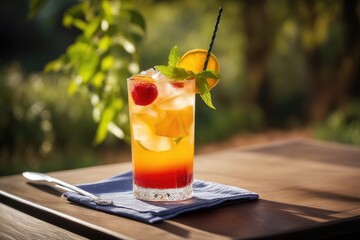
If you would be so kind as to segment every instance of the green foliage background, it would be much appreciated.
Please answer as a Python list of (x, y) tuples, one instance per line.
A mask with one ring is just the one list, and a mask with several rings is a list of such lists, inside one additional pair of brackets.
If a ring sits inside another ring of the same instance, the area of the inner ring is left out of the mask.
[(97, 1), (85, 0), (74, 5), (65, 12), (63, 19), (63, 25), (66, 27), (74, 27), (80, 30), (81, 34), (77, 37), (74, 43), (68, 47), (65, 53), (59, 58), (46, 65), (45, 72), (58, 71), (67, 73), (72, 79), (68, 89), (70, 94), (80, 90), (86, 91), (86, 93), (89, 97), (93, 106), (93, 118), (98, 124), (95, 141), (98, 144), (105, 140), (108, 130), (119, 138), (123, 139), (129, 135), (128, 132), (126, 83), (125, 79), (131, 75), (139, 72), (136, 48), (138, 43), (143, 37), (145, 33), (145, 21), (130, 1)]
[[(149, 1), (131, 0), (109, 1), (40, 0), (28, 1), (15, 0), (7, 3), (0, 3), (2, 45), (0, 55), (0, 175), (16, 173), (26, 170), (50, 171), (105, 163), (99, 153), (110, 150), (129, 152), (129, 147), (125, 142), (128, 131), (127, 114), (126, 78), (142, 69), (147, 69), (155, 65), (166, 64), (169, 51), (176, 44), (181, 54), (193, 48), (208, 48), (220, 1), (185, 0), (181, 1)], [(295, 128), (310, 128), (317, 138), (360, 145), (359, 67), (360, 49), (359, 28), (359, 1), (300, 1), (282, 0), (246, 1), (223, 0), (224, 12), (213, 51), (221, 63), (221, 79), (219, 84), (212, 92), (213, 101), (218, 110), (212, 111), (198, 99), (196, 113), (196, 146), (224, 140), (234, 135), (244, 133), (257, 133), (272, 129), (288, 130)]]

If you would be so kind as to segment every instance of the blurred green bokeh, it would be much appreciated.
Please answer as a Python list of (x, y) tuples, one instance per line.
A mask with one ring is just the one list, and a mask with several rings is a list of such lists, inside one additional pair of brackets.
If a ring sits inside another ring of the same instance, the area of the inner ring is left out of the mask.
[[(130, 4), (145, 18), (146, 32), (141, 41), (136, 42), (135, 60), (143, 71), (157, 64), (166, 64), (168, 52), (175, 45), (179, 46), (180, 54), (194, 48), (208, 48), (214, 25), (219, 4), (223, 6), (224, 10), (213, 51), (220, 61), (222, 77), (218, 86), (211, 91), (217, 111), (211, 110), (198, 100), (196, 114), (196, 146), (225, 140), (234, 135), (244, 133), (257, 133), (272, 129), (287, 130), (297, 128), (311, 128), (317, 138), (360, 145), (360, 70), (360, 5), (359, 0), (340, 1), (270, 0), (253, 1), (249, 0), (237, 1), (233, 0), (213, 1), (188, 0), (180, 1), (127, 1), (116, 2)], [(101, 145), (93, 145), (98, 126), (93, 119), (94, 106), (89, 99), (89, 90), (79, 89), (71, 97), (68, 93), (68, 86), (72, 84), (74, 75), (66, 72), (43, 73), (46, 64), (60, 57), (82, 32), (75, 28), (65, 28), (62, 24), (63, 14), (71, 7), (80, 2), (73, 0), (59, 1), (53, 0), (35, 1), (44, 3), (33, 16), (29, 18), (30, 1), (14, 0), (0, 3), (0, 32), (2, 41), (0, 55), (0, 175), (16, 173), (26, 170), (50, 171), (94, 165), (104, 163), (98, 152), (116, 150), (129, 151), (129, 146), (122, 141), (109, 135)], [(114, 72), (120, 84), (124, 84), (127, 72)], [(116, 22), (114, 26), (120, 26), (123, 22)], [(121, 54), (115, 58), (125, 59)], [(114, 13), (118, 9), (109, 9)]]

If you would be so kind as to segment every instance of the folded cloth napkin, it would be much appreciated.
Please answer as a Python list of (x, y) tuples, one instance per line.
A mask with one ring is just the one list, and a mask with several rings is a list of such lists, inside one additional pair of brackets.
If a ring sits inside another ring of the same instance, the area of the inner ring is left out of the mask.
[(217, 206), (225, 202), (232, 201), (240, 202), (258, 199), (259, 195), (255, 193), (237, 187), (199, 180), (194, 180), (193, 187), (193, 198), (184, 201), (170, 202), (154, 202), (142, 201), (134, 198), (132, 191), (133, 184), (132, 175), (132, 171), (97, 182), (77, 185), (80, 188), (94, 194), (113, 201), (113, 205), (105, 206), (98, 205), (89, 198), (72, 192), (64, 192), (64, 196), (70, 201), (78, 203), (97, 210), (142, 221), (148, 223), (153, 223), (174, 217), (182, 213)]

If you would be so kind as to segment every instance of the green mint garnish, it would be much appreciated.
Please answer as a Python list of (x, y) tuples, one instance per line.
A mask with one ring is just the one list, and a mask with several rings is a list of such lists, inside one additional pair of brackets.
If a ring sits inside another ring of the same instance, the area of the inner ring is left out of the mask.
[(168, 78), (173, 79), (176, 81), (178, 80), (182, 80), (196, 77), (196, 76), (192, 71), (188, 71), (183, 68), (172, 66), (167, 66), (159, 65), (161, 66), (156, 66), (154, 67), (158, 70)]
[(207, 106), (213, 109), (215, 109), (212, 102), (209, 88), (208, 84), (206, 80), (207, 78), (216, 79), (220, 79), (220, 74), (214, 71), (210, 70), (204, 70), (196, 74), (193, 72), (177, 66), (180, 59), (177, 46), (176, 46), (171, 49), (168, 59), (168, 66), (162, 65), (155, 66), (155, 68), (163, 74), (168, 78), (173, 79), (176, 81), (187, 79), (195, 78), (197, 86), (200, 92), (200, 96)]
[(168, 66), (172, 66), (175, 67), (178, 63), (180, 59), (180, 57), (178, 53), (178, 49), (177, 46), (175, 46), (171, 49), (168, 59)]
[(196, 79), (196, 83), (200, 92), (200, 96), (202, 99), (210, 108), (215, 109), (215, 107), (213, 105), (211, 98), (210, 89), (209, 91), (208, 85), (206, 79), (207, 78), (199, 77), (197, 78)]

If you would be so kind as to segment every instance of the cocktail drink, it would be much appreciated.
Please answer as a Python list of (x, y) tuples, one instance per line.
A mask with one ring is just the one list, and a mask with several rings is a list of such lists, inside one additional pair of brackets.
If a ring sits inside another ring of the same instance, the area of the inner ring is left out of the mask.
[(133, 191), (136, 198), (149, 201), (178, 201), (192, 198), (193, 165), (194, 157), (194, 140), (195, 94), (198, 93), (204, 102), (211, 108), (215, 109), (212, 103), (210, 91), (218, 82), (220, 78), (220, 67), (217, 58), (211, 53), (222, 11), (222, 7), (220, 7), (209, 49), (194, 49), (185, 53), (180, 59), (176, 45), (171, 49), (168, 59), (168, 66), (160, 65), (143, 72), (139, 75), (130, 77), (127, 82), (128, 90), (131, 140), (133, 171)]
[(128, 89), (131, 141), (133, 169), (133, 191), (136, 198), (149, 201), (178, 201), (187, 199), (192, 197), (193, 166), (194, 158), (195, 96), (198, 92), (206, 104), (213, 108), (208, 90), (217, 84), (219, 77), (219, 65), (215, 55), (209, 55), (207, 64), (210, 70), (202, 70), (208, 51), (201, 49), (192, 50), (184, 54), (182, 58), (177, 57), (177, 48), (173, 48), (169, 56), (169, 66), (157, 66), (127, 79)]
[(192, 195), (193, 168), (194, 150), (194, 127), (195, 93), (195, 80), (175, 81), (168, 79), (159, 72), (150, 70), (142, 76), (133, 76), (128, 79), (129, 107), (130, 116), (131, 138), (133, 169), (134, 193), (135, 197), (143, 200), (156, 201), (169, 201), (189, 199)]

